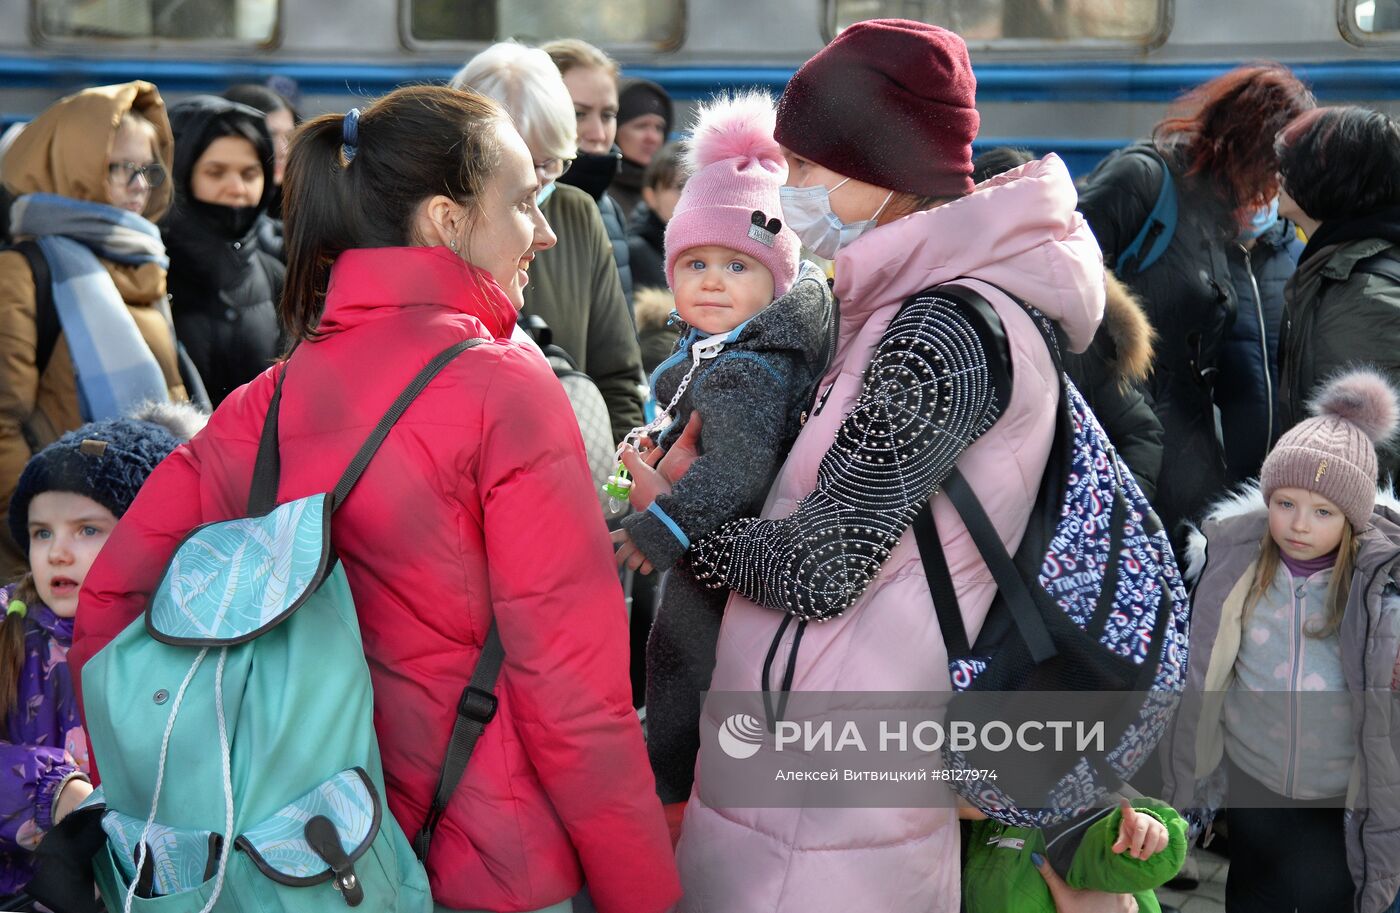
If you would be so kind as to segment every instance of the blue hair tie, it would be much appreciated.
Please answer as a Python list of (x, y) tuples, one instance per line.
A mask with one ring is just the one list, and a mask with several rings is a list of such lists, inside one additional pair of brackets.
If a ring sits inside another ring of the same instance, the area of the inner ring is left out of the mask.
[(352, 108), (343, 116), (342, 131), (342, 151), (347, 163), (353, 160), (358, 150), (359, 136), (360, 108)]

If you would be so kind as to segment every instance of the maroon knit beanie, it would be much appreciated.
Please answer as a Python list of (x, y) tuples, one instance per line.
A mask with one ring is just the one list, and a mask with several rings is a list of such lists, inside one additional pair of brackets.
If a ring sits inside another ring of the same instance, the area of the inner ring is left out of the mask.
[(975, 108), (975, 79), (963, 39), (949, 30), (909, 20), (885, 19), (856, 22), (809, 60), (791, 78), (779, 103), (775, 139), (788, 150), (842, 175), (885, 188), (925, 196), (959, 196), (973, 191), (971, 145), (978, 132), (979, 116)]

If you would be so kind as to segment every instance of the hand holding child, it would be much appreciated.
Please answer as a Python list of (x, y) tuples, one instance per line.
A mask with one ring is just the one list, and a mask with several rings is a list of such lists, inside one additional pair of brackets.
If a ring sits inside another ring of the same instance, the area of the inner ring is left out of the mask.
[(629, 444), (624, 444), (620, 451), (620, 461), (631, 477), (631, 484), (628, 496), (634, 510), (645, 511), (659, 495), (671, 493), (671, 482), (655, 468), (662, 456), (659, 447), (642, 452)]
[(1139, 906), (1134, 895), (1123, 893), (1116, 894), (1070, 887), (1051, 867), (1048, 860), (1038, 854), (1033, 854), (1032, 860), (1050, 890), (1056, 913), (1138, 913)]
[(1163, 823), (1151, 815), (1134, 809), (1128, 799), (1121, 799), (1120, 807), (1122, 817), (1118, 838), (1111, 848), (1115, 854), (1128, 853), (1131, 858), (1145, 860), (1167, 848), (1170, 842), (1168, 829)]

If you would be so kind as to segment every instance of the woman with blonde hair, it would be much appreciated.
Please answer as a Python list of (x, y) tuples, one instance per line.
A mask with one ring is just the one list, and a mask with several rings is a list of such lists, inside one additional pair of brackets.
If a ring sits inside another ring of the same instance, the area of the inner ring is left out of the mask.
[(541, 317), (550, 328), (552, 342), (565, 350), (598, 387), (607, 405), (615, 442), (642, 421), (642, 399), (638, 386), (641, 375), (640, 349), (598, 206), (581, 190), (558, 180), (571, 170), (579, 151), (572, 99), (548, 53), (508, 41), (493, 45), (471, 59), (451, 80), (452, 87), (470, 89), (492, 98), (503, 106), (527, 143), (541, 183), (539, 207), (559, 239), (554, 249), (541, 252), (524, 295), (524, 315)]

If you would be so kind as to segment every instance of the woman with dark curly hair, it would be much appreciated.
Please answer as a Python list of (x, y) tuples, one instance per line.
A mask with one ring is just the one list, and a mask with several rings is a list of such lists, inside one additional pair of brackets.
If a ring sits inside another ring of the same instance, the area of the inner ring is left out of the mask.
[[(1224, 448), (1217, 428), (1214, 386), (1219, 349), (1237, 304), (1226, 252), (1260, 209), (1269, 209), (1278, 185), (1273, 138), (1286, 123), (1316, 105), (1310, 91), (1286, 68), (1276, 63), (1242, 66), (1201, 85), (1183, 96), (1156, 126), (1151, 139), (1114, 153), (1091, 174), (1080, 196), (1080, 210), (1088, 220), (1109, 265), (1141, 300), (1158, 337), (1152, 374), (1145, 386), (1165, 430), (1164, 451), (1181, 457), (1164, 462), (1154, 504), (1169, 530), (1192, 518), (1226, 486)], [(1175, 218), (1162, 215), (1174, 208)]]
[[(1297, 269), (1285, 290), (1285, 311), (1280, 343), (1280, 417), (1284, 431), (1306, 418), (1305, 405), (1330, 377), (1358, 364), (1382, 369), (1394, 383), (1400, 382), (1400, 125), (1386, 114), (1359, 107), (1316, 108), (1293, 121), (1279, 134), (1277, 145), (1281, 183), (1279, 214), (1295, 221), (1309, 237)], [(1378, 449), (1382, 482), (1396, 479), (1400, 458), (1393, 446)]]

